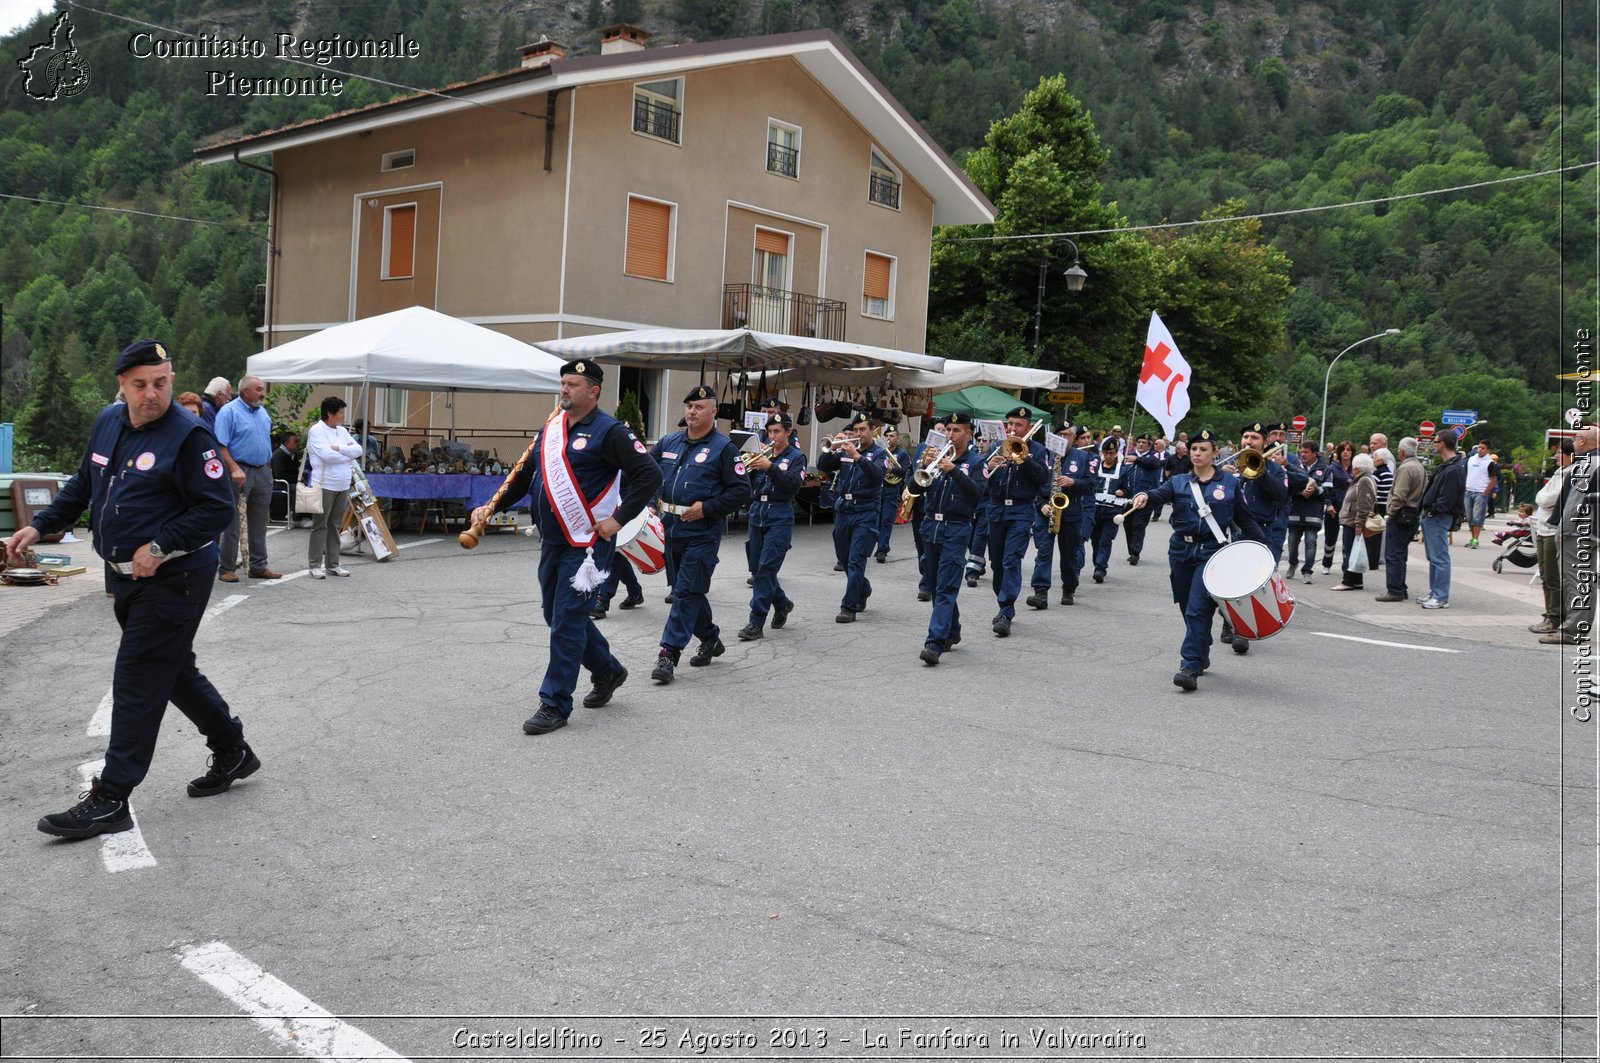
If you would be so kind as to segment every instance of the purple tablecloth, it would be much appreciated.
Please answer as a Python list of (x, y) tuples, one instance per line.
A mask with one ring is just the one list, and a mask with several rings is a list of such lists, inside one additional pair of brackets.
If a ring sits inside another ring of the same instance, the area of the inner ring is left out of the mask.
[[(488, 475), (408, 473), (404, 474), (379, 474), (367, 473), (367, 478), (375, 495), (382, 498), (402, 500), (448, 500), (463, 501), (470, 509), (486, 504), (504, 481), (504, 476)], [(531, 503), (525, 494), (513, 508), (528, 509)]]

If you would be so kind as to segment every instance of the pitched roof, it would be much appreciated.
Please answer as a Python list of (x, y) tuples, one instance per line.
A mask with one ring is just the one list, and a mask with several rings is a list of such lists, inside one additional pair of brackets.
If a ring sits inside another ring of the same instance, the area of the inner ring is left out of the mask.
[(786, 57), (801, 65), (935, 201), (933, 222), (938, 225), (990, 223), (995, 209), (960, 168), (831, 30), (812, 30), (775, 35), (553, 60), (546, 66), (500, 73), (232, 140), (197, 149), (196, 155), (205, 165), (255, 157), (386, 126), (429, 118), (484, 104), (513, 107), (524, 97), (589, 84), (673, 75), (704, 68)]

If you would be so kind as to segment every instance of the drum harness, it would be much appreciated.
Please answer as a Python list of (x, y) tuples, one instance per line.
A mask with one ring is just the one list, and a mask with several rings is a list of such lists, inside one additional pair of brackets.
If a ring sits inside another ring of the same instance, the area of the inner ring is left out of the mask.
[(1211, 509), (1204, 499), (1202, 490), (1197, 480), (1191, 478), (1189, 485), (1190, 492), (1193, 497), (1200, 515), (1219, 543), (1226, 545), (1231, 541), (1221, 528), (1212, 514)]

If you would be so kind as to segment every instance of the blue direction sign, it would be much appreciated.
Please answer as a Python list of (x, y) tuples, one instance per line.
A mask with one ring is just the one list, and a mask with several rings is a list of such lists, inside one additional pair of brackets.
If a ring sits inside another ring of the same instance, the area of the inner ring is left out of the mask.
[(1444, 410), (1441, 419), (1442, 423), (1446, 425), (1470, 425), (1478, 420), (1478, 412), (1471, 410)]

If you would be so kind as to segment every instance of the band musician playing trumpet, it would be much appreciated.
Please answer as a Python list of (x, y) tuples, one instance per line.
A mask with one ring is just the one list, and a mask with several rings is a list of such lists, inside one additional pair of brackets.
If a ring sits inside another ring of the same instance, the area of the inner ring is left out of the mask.
[(846, 567), (847, 581), (836, 623), (852, 623), (865, 608), (872, 589), (865, 572), (866, 563), (877, 539), (877, 527), (880, 516), (880, 496), (890, 463), (888, 453), (874, 442), (872, 425), (866, 414), (858, 412), (851, 417), (842, 434), (834, 438), (817, 462), (821, 470), (835, 473), (835, 518), (833, 538), (837, 560)]
[(763, 429), (768, 443), (744, 462), (751, 475), (751, 500), (749, 510), (749, 539), (754, 575), (749, 621), (738, 633), (739, 640), (750, 641), (764, 637), (764, 627), (771, 609), (773, 629), (783, 628), (794, 605), (778, 582), (778, 572), (791, 545), (795, 519), (793, 499), (801, 487), (806, 471), (806, 455), (794, 443), (793, 420), (789, 414), (773, 411), (767, 418)]
[(996, 638), (1009, 636), (1022, 583), (1021, 565), (1029, 542), (1036, 505), (1049, 478), (1048, 452), (1043, 445), (1030, 439), (1036, 429), (1028, 407), (1018, 406), (1006, 414), (1006, 434), (987, 461), (989, 514), (988, 551), (992, 585), (999, 608), (991, 624)]
[(973, 425), (970, 413), (949, 414), (945, 429), (953, 449), (949, 455), (938, 460), (930, 471), (935, 475), (923, 496), (923, 535), (926, 552), (925, 564), (934, 596), (928, 631), (920, 659), (928, 665), (938, 665), (941, 655), (961, 640), (957, 596), (962, 582), (971, 523), (985, 489), (984, 462), (971, 449)]

